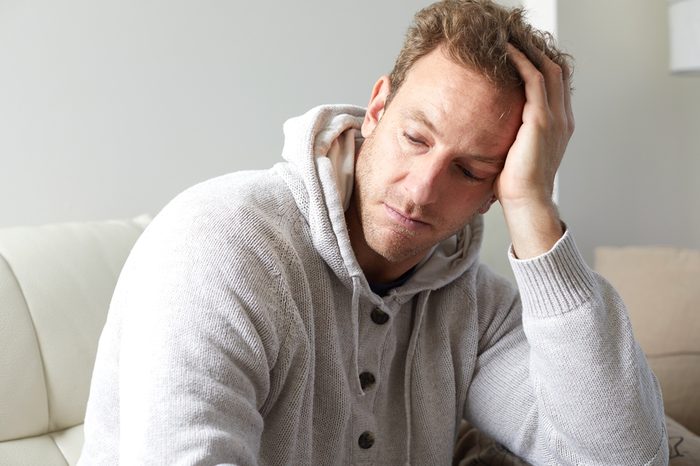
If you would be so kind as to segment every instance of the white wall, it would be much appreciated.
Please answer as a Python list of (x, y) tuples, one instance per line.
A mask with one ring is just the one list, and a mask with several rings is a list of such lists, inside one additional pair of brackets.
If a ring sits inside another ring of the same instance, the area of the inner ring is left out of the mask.
[(594, 247), (600, 245), (638, 245), (659, 244), (699, 248), (700, 241), (700, 77), (675, 77), (668, 73), (667, 1), (589, 0), (585, 2), (559, 1), (559, 40), (576, 58), (574, 109), (577, 127), (560, 172), (560, 198), (562, 211), (586, 257), (590, 259)]
[(321, 103), (366, 104), (375, 79), (390, 70), (411, 17), (427, 0), (360, 0), (352, 2), (335, 0), (250, 2), (175, 0), (64, 0), (2, 0), (0, 8), (0, 226), (130, 216), (145, 212), (156, 213), (172, 196), (198, 181), (239, 169), (268, 167), (280, 159), (283, 121)]

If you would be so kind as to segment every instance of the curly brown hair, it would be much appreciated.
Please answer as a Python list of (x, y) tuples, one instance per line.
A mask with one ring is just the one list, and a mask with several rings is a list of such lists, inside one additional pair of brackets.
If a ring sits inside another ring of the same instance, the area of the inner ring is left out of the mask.
[(414, 20), (407, 32), (403, 45), (390, 75), (391, 91), (388, 102), (402, 85), (408, 72), (416, 61), (439, 46), (444, 46), (449, 57), (457, 63), (480, 72), (498, 87), (507, 88), (523, 85), (520, 76), (508, 59), (505, 45), (509, 42), (522, 51), (539, 70), (542, 52), (569, 73), (572, 71), (571, 56), (556, 49), (551, 34), (535, 29), (525, 21), (525, 11), (521, 8), (508, 9), (489, 0), (443, 0), (432, 4), (416, 13)]

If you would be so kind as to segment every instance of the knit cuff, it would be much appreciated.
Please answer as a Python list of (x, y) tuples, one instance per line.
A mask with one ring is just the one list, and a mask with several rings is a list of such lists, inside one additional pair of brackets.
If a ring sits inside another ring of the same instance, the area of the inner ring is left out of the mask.
[(567, 230), (564, 234), (550, 250), (543, 254), (534, 258), (524, 260), (516, 259), (512, 245), (509, 250), (509, 259), (520, 292), (524, 315), (541, 318), (562, 315), (578, 307), (583, 303), (589, 300), (595, 285), (594, 274), (586, 264), (576, 246), (571, 233)]

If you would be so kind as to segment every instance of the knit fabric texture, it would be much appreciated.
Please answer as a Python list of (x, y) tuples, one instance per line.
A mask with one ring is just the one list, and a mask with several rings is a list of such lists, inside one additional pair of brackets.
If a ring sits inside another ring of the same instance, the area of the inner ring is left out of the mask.
[(479, 215), (459, 233), (437, 245), (408, 281), (381, 297), (372, 292), (351, 248), (343, 212), (352, 189), (352, 165), (364, 109), (347, 106), (322, 106), (285, 123), (284, 160), (268, 170), (231, 173), (187, 189), (162, 210), (139, 239), (121, 273), (100, 342), (85, 420), (85, 444), (79, 464), (263, 465), (444, 465), (451, 464), (458, 427), (463, 418), (528, 462), (537, 465), (661, 465), (669, 461), (659, 386), (632, 334), (623, 303), (610, 285), (585, 265), (568, 230), (548, 253), (530, 260), (518, 260), (509, 253), (518, 288), (478, 262), (478, 253), (484, 229)]

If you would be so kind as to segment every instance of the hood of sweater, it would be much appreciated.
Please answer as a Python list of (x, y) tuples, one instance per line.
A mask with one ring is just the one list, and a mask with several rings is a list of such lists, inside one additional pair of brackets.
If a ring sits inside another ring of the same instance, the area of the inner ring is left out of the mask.
[[(365, 113), (365, 108), (347, 105), (327, 105), (313, 108), (303, 115), (287, 120), (284, 125), (285, 142), (282, 155), (287, 162), (285, 169), (285, 177), (299, 208), (311, 229), (314, 245), (328, 265), (341, 280), (351, 287), (359, 286), (361, 293), (374, 301), (381, 299), (372, 293), (352, 249), (344, 215), (349, 203), (353, 188), (355, 155), (363, 141), (360, 130)], [(483, 232), (483, 219), (478, 213), (461, 231), (433, 247), (431, 251), (417, 266), (414, 275), (404, 284), (392, 290), (387, 296), (404, 303), (422, 291), (439, 289), (459, 277), (477, 261)]]

